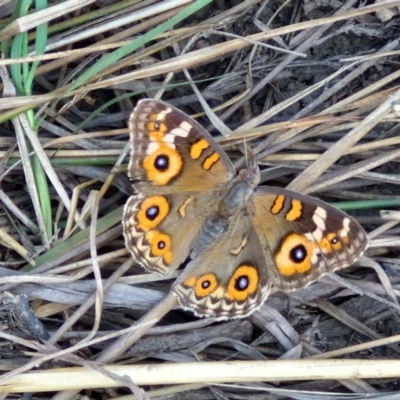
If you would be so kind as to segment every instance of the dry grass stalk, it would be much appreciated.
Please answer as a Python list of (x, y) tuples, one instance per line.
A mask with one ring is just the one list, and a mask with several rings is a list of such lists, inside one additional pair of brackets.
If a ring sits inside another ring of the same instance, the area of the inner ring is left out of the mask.
[[(317, 192), (332, 201), (356, 199), (358, 207), (398, 207), (399, 160), (398, 107), (399, 96), (397, 63), (399, 41), (390, 34), (399, 18), (397, 7), (400, 1), (385, 1), (358, 8), (354, 0), (346, 1), (330, 16), (314, 2), (285, 2), (248, 0), (236, 5), (213, 3), (206, 13), (190, 17), (179, 25), (150, 36), (151, 32), (186, 10), (187, 1), (147, 1), (105, 5), (105, 16), (86, 6), (92, 2), (67, 2), (11, 20), (0, 35), (4, 40), (53, 20), (42, 54), (33, 54), (42, 32), (30, 32), (23, 53), (0, 61), (1, 77), (5, 95), (0, 100), (3, 121), (13, 120), (0, 141), (0, 199), (5, 214), (0, 214), (0, 243), (9, 249), (1, 252), (0, 293), (27, 294), (48, 336), (33, 335), (28, 322), (14, 334), (0, 332), (5, 349), (15, 347), (22, 352), (2, 379), (0, 392), (33, 392), (60, 391), (53, 399), (69, 399), (82, 389), (126, 386), (138, 398), (190, 390), (199, 396), (229, 397), (250, 389), (263, 395), (299, 398), (306, 386), (310, 393), (333, 392), (375, 393), (381, 391), (379, 378), (398, 379), (398, 336), (379, 322), (395, 323), (398, 309), (397, 253), (400, 245), (397, 213), (353, 212), (365, 225), (371, 239), (369, 257), (359, 261), (365, 267), (346, 271), (346, 278), (324, 279), (287, 297), (275, 292), (250, 320), (213, 324), (213, 319), (193, 321), (177, 310), (177, 301), (164, 277), (144, 275), (131, 261), (121, 239), (121, 209), (132, 189), (124, 170), (128, 155), (126, 119), (138, 97), (162, 97), (200, 117), (205, 114), (224, 138), (218, 138), (239, 166), (247, 165), (240, 152), (244, 143), (253, 149), (267, 182), (306, 193)], [(25, 70), (9, 75), (5, 68), (18, 68), (19, 62), (50, 61), (34, 70), (35, 88), (21, 93), (18, 78)], [(38, 179), (34, 157), (40, 162), (48, 187), (49, 210), (42, 209), (44, 181)], [(276, 382), (268, 387), (253, 384), (211, 387), (210, 382), (257, 382)], [(136, 385), (175, 385), (144, 393)], [(2, 302), (10, 320), (19, 321), (15, 309)], [(53, 370), (56, 356), (69, 368)], [(349, 355), (364, 359), (320, 360)], [(328, 379), (331, 386), (320, 386), (319, 379)], [(27, 110), (41, 106), (35, 116)], [(164, 325), (151, 328), (162, 319)]]

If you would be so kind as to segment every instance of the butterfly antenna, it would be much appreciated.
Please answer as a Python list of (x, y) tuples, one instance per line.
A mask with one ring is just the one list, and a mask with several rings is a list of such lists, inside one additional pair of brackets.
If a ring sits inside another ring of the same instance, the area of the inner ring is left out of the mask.
[(256, 169), (257, 167), (257, 162), (256, 157), (254, 153), (252, 148), (247, 144), (245, 142), (244, 146), (245, 150), (245, 154), (246, 164), (248, 169)]

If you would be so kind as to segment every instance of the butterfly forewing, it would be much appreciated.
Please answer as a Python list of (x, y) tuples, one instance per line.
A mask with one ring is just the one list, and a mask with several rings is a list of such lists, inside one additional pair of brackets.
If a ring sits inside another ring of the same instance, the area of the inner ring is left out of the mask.
[(227, 155), (198, 123), (180, 111), (165, 103), (153, 100), (141, 100), (129, 119), (131, 153), (128, 174), (135, 182), (134, 188), (139, 192), (131, 197), (126, 204), (124, 214), (124, 233), (126, 245), (135, 260), (148, 270), (165, 274), (169, 273), (179, 267), (186, 259), (200, 230), (204, 220), (215, 207), (219, 198), (218, 191), (234, 177), (234, 169)]
[(144, 191), (156, 185), (158, 192), (195, 191), (215, 190), (222, 184), (228, 182), (236, 175), (231, 163), (225, 152), (216, 143), (204, 128), (191, 118), (177, 109), (164, 103), (151, 100), (141, 100), (131, 116), (129, 122), (131, 150), (131, 158), (128, 169), (128, 175), (138, 182), (136, 187)]

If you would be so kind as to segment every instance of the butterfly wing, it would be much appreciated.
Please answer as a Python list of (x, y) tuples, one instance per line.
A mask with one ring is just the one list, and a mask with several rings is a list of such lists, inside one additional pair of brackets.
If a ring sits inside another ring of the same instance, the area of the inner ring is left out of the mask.
[(205, 193), (198, 197), (198, 192), (183, 192), (164, 194), (152, 194), (140, 192), (129, 198), (125, 208), (123, 222), (123, 229), (126, 245), (134, 259), (148, 271), (166, 274), (175, 270), (186, 260), (202, 226), (205, 217), (215, 205), (215, 197), (213, 192)]
[(128, 171), (129, 177), (140, 182), (134, 187), (144, 191), (156, 185), (158, 193), (168, 193), (180, 191), (195, 191), (216, 190), (222, 184), (231, 180), (235, 175), (235, 171), (227, 155), (204, 128), (191, 118), (179, 110), (163, 102), (148, 99), (139, 101), (129, 120), (131, 155)]
[(289, 291), (301, 288), (318, 279), (323, 275), (352, 265), (363, 252), (367, 245), (367, 237), (365, 232), (357, 221), (344, 213), (324, 202), (308, 196), (304, 196), (284, 189), (269, 187), (259, 187), (255, 191), (251, 201), (253, 223), (261, 242), (267, 262), (271, 283), (280, 290)]
[(136, 181), (134, 187), (138, 192), (128, 200), (124, 210), (123, 227), (126, 245), (135, 260), (148, 270), (165, 274), (176, 269), (187, 257), (206, 217), (215, 207), (220, 195), (219, 190), (231, 180), (235, 174), (233, 166), (225, 153), (204, 128), (185, 114), (163, 102), (152, 100), (141, 100), (133, 112), (129, 120), (131, 153), (128, 175)]
[(301, 288), (318, 279), (321, 275), (350, 266), (365, 249), (367, 244), (367, 237), (363, 229), (353, 218), (331, 206), (313, 198), (278, 188), (261, 187), (255, 189), (246, 206), (239, 216), (231, 219), (227, 229), (212, 247), (189, 263), (172, 289), (177, 296), (182, 307), (192, 311), (198, 316), (213, 316), (219, 319), (241, 318), (249, 315), (261, 306), (268, 295), (272, 285), (283, 291), (289, 292)]
[(260, 240), (249, 216), (242, 214), (238, 217), (231, 219), (227, 229), (218, 239), (216, 243), (206, 251), (200, 254), (186, 266), (181, 275), (173, 286), (172, 290), (177, 296), (182, 308), (193, 311), (199, 317), (211, 316), (220, 319), (242, 318), (254, 312), (264, 301), (268, 295), (270, 287), (270, 282), (266, 265), (266, 260)]

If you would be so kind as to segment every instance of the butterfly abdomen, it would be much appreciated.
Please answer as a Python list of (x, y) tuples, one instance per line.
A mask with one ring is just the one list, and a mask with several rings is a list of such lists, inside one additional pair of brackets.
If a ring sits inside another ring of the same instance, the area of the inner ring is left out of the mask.
[(216, 214), (215, 216), (207, 219), (201, 229), (200, 233), (191, 253), (190, 256), (193, 259), (203, 252), (209, 248), (211, 244), (215, 242), (225, 231), (228, 225), (228, 220), (225, 218)]

